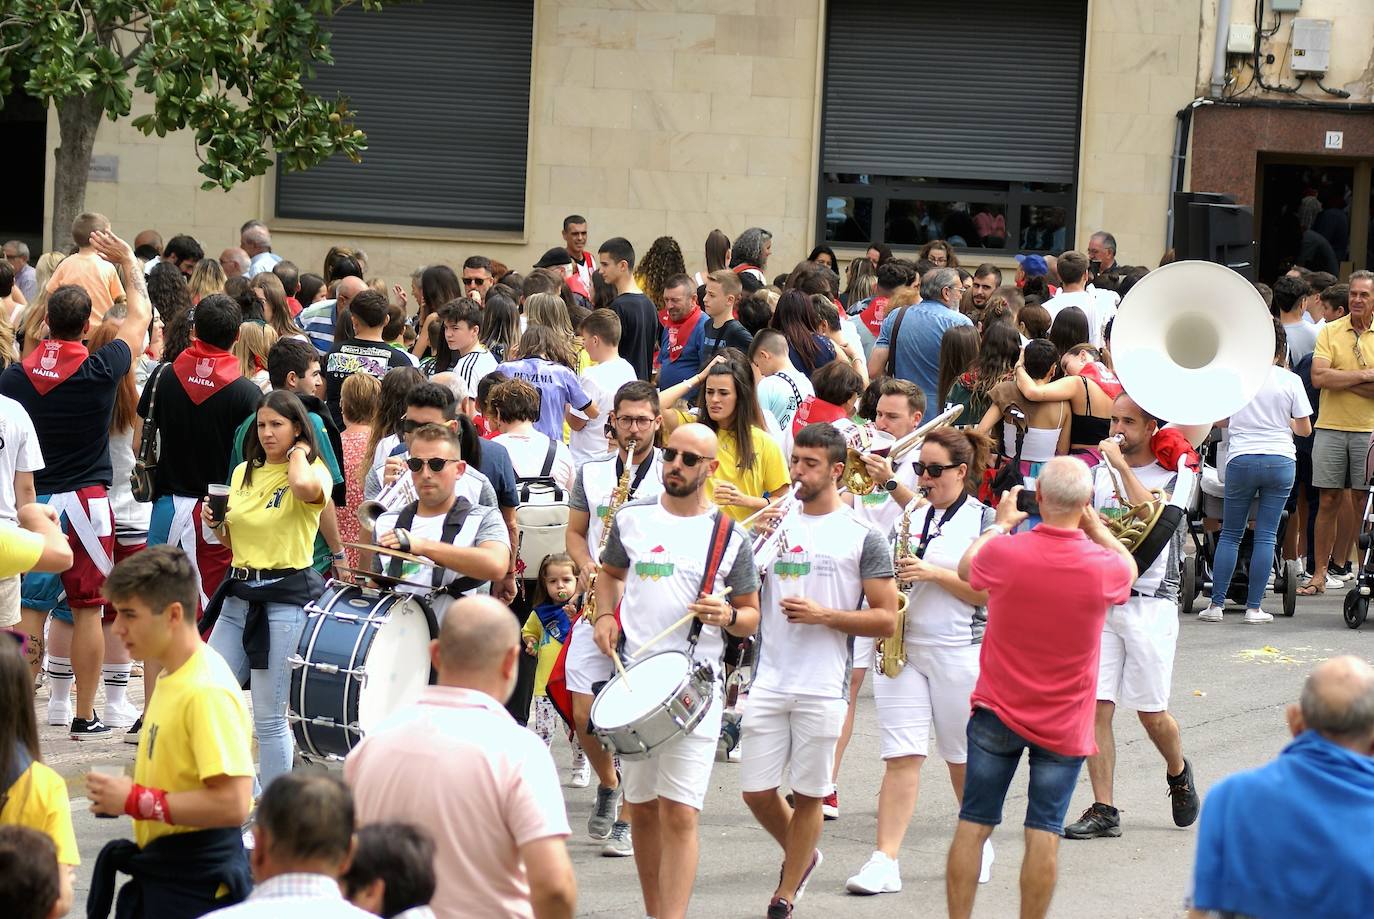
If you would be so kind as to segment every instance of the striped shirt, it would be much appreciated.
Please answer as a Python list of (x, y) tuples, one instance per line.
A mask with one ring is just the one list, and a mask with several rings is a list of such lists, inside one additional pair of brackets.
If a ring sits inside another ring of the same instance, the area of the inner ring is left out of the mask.
[(331, 299), (318, 302), (301, 312), (298, 321), (310, 341), (322, 355), (327, 355), (333, 347), (336, 318), (335, 312), (336, 300)]

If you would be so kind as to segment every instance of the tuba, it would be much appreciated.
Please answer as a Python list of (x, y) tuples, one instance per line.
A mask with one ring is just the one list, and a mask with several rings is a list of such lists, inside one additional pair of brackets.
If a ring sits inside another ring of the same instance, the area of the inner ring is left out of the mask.
[[(611, 528), (611, 524), (617, 511), (628, 500), (632, 463), (638, 442), (631, 440), (627, 448), (627, 461), (620, 477), (610, 496), (601, 534), (598, 541), (597, 560), (606, 549)], [(584, 594), (582, 614), (590, 622), (594, 622), (597, 614), (595, 596), (595, 583), (600, 561), (589, 577)], [(645, 461), (652, 462), (652, 457)]]
[(356, 515), (363, 528), (375, 538), (375, 524), (381, 515), (402, 508), (419, 499), (411, 475), (404, 470), (392, 483), (381, 490), (373, 500), (361, 502), (356, 511)]
[[(1180, 426), (1197, 426), (1187, 434), (1195, 446), (1216, 421), (1229, 416), (1250, 402), (1269, 375), (1275, 352), (1274, 326), (1268, 308), (1252, 284), (1233, 269), (1211, 262), (1181, 260), (1152, 271), (1134, 285), (1122, 302), (1113, 325), (1111, 354), (1115, 372), (1129, 396), (1150, 414)], [(1142, 573), (1158, 557), (1184, 519), (1192, 498), (1194, 475), (1181, 464), (1179, 484), (1171, 501), (1157, 490), (1149, 503), (1128, 505), (1119, 479), (1112, 478), (1123, 513), (1119, 519), (1107, 521), (1110, 530), (1132, 553)]]
[(957, 405), (949, 407), (939, 415), (919, 426), (910, 433), (886, 446), (868, 450), (871, 435), (867, 435), (867, 426), (861, 429), (866, 435), (857, 441), (851, 437), (841, 482), (854, 495), (867, 495), (873, 493), (879, 485), (872, 478), (863, 462), (863, 456), (867, 453), (871, 455), (886, 455), (894, 465), (903, 457), (914, 450), (918, 450), (930, 431), (953, 422), (963, 411), (963, 407)]
[[(905, 636), (907, 611), (910, 601), (898, 580), (899, 589), (895, 628), (892, 635), (878, 640), (876, 644), (877, 668), (887, 678), (897, 678), (906, 663)], [(894, 563), (910, 555), (910, 533), (911, 511), (925, 500), (923, 489), (903, 512), (894, 549)]]

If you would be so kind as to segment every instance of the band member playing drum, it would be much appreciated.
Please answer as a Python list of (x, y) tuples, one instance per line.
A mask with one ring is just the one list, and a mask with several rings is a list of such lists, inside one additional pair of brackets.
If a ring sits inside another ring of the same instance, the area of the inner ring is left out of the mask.
[[(877, 847), (868, 861), (845, 885), (851, 893), (876, 894), (902, 890), (897, 855), (916, 805), (921, 768), (928, 754), (932, 725), (957, 798), (962, 801), (967, 750), (965, 731), (969, 715), (969, 696), (977, 680), (981, 637), (986, 620), (986, 592), (972, 590), (956, 573), (961, 556), (993, 519), (991, 511), (970, 495), (988, 462), (988, 439), (974, 432), (941, 427), (927, 434), (914, 468), (929, 502), (909, 510), (909, 546), (897, 545), (897, 578), (909, 587), (904, 640), (906, 663), (897, 677), (875, 676), (874, 692), (880, 730), (880, 753), (886, 765), (878, 802)], [(991, 869), (991, 845), (984, 847), (983, 880)]]
[[(577, 566), (584, 591), (595, 572), (614, 493), (628, 472), (625, 493), (618, 496), (619, 502), (659, 496), (663, 488), (659, 455), (654, 445), (661, 423), (659, 393), (649, 382), (635, 381), (623, 385), (616, 393), (608, 424), (618, 450), (614, 457), (580, 466), (571, 493), (566, 549)], [(586, 826), (590, 837), (608, 840), (603, 853), (618, 855), (633, 853), (628, 824), (618, 818), (623, 799), (613, 758), (587, 730), (594, 686), (608, 680), (614, 672), (611, 661), (596, 648), (590, 617), (584, 613), (573, 628), (565, 658), (566, 677), (578, 740), (598, 778), (597, 805)], [(633, 458), (628, 454), (632, 441), (636, 448)]]
[[(608, 656), (616, 653), (623, 626), (624, 651), (632, 657), (646, 642), (689, 612), (700, 629), (684, 622), (651, 650), (676, 651), (715, 665), (722, 659), (724, 631), (739, 637), (751, 635), (758, 625), (758, 577), (748, 537), (736, 522), (727, 527), (723, 547), (716, 545), (717, 511), (706, 498), (703, 485), (717, 469), (717, 437), (701, 424), (687, 424), (674, 431), (662, 453), (664, 493), (655, 501), (628, 505), (616, 514), (596, 582), (596, 645)], [(686, 913), (698, 861), (698, 818), (707, 790), (721, 726), (722, 708), (719, 691), (695, 730), (667, 741), (647, 760), (622, 762), (624, 798), (635, 836), (635, 856), (646, 914), (661, 919), (682, 919)], [(720, 562), (710, 584), (702, 584), (712, 549)], [(619, 621), (611, 614), (623, 598)], [(688, 638), (699, 631), (699, 642)]]
[[(841, 500), (836, 483), (845, 466), (848, 442), (830, 423), (813, 423), (799, 430), (793, 443), (790, 470), (801, 512), (784, 516), (779, 534), (779, 550), (764, 582), (756, 674), (751, 689), (748, 718), (743, 722), (741, 785), (745, 801), (759, 822), (784, 850), (781, 876), (766, 913), (770, 917), (787, 918), (822, 857), (816, 846), (822, 830), (822, 801), (830, 792), (835, 749), (846, 716), (853, 635), (891, 636), (898, 602), (891, 554), (884, 536), (854, 516)], [(778, 791), (786, 773), (795, 805), (789, 806)]]
[(398, 510), (381, 514), (376, 523), (379, 545), (433, 561), (432, 565), (379, 553), (380, 572), (412, 582), (395, 585), (395, 590), (422, 596), (435, 592), (431, 601), (436, 617), (440, 622), (453, 597), (489, 592), (490, 581), (501, 579), (509, 568), (510, 544), (504, 521), (496, 508), (470, 502), (455, 495), (455, 484), (467, 469), (461, 457), (459, 435), (451, 427), (426, 423), (409, 435), (409, 454), (405, 461), (419, 499)]

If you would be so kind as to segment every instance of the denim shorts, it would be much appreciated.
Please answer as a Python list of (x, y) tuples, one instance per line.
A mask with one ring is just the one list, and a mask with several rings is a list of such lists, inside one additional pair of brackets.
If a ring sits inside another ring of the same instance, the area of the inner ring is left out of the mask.
[(967, 725), (968, 752), (963, 802), (958, 818), (968, 822), (991, 826), (1000, 825), (1006, 795), (1019, 764), (1023, 750), (1029, 751), (1030, 775), (1025, 827), (1060, 835), (1084, 757), (1057, 754), (1027, 741), (1009, 728), (991, 711), (980, 708), (975, 710)]

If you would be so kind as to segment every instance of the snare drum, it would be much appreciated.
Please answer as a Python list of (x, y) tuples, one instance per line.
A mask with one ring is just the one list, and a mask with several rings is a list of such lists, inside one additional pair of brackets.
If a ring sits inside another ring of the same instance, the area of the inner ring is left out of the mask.
[(306, 605), (307, 621), (294, 656), (289, 659), (292, 669), (287, 715), (298, 747), (304, 757), (322, 760), (342, 759), (367, 733), (399, 707), (414, 701), (431, 678), (429, 643), (438, 633), (436, 618), (425, 599), (405, 593), (389, 593), (331, 580), (317, 604)]
[(687, 654), (676, 651), (666, 651), (646, 658), (629, 667), (623, 677), (618, 674), (609, 681), (593, 702), (590, 713), (593, 731), (607, 751), (629, 760), (649, 759), (662, 746), (681, 734), (692, 732), (707, 714), (715, 696), (715, 677), (709, 665), (694, 666)]

